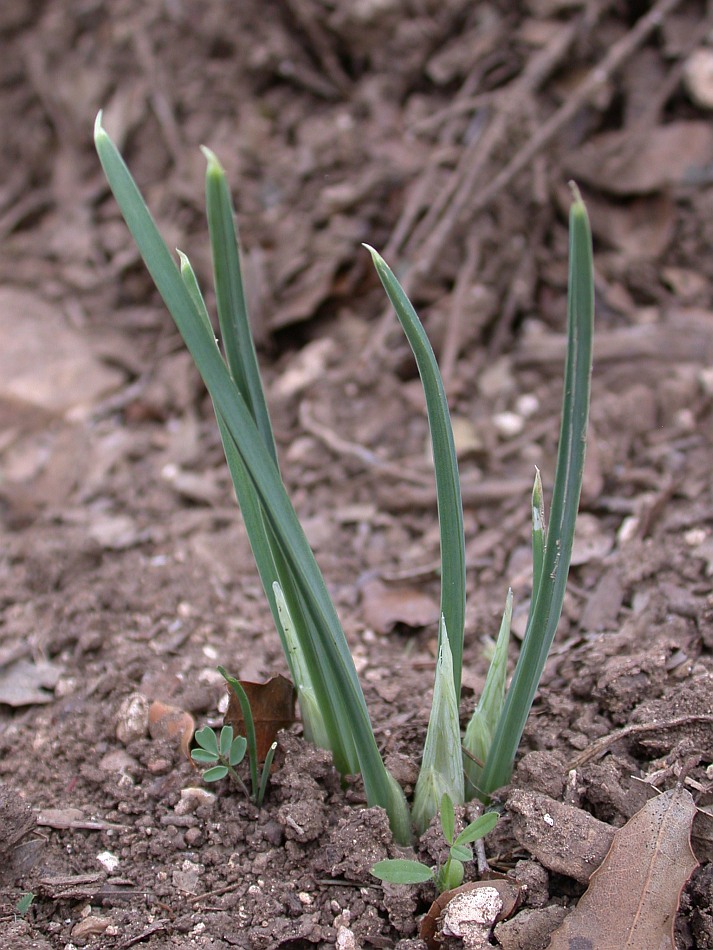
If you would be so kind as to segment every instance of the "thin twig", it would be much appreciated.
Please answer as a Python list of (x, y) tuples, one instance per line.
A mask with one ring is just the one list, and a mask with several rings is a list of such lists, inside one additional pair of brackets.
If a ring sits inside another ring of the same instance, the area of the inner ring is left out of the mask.
[(631, 736), (641, 735), (650, 732), (668, 730), (695, 723), (706, 723), (713, 724), (713, 715), (699, 714), (678, 717), (670, 720), (637, 724), (630, 724), (615, 732), (600, 738), (572, 759), (567, 768), (568, 772), (577, 769), (601, 755), (616, 743)]

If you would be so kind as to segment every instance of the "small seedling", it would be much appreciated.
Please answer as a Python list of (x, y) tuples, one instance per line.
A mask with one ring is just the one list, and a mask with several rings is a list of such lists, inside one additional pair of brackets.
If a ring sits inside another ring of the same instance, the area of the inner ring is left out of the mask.
[(439, 893), (458, 887), (462, 883), (464, 876), (464, 862), (473, 860), (473, 853), (469, 845), (480, 839), (493, 830), (498, 820), (498, 815), (494, 812), (485, 813), (469, 824), (456, 837), (454, 805), (450, 797), (445, 793), (441, 799), (440, 816), (441, 828), (445, 839), (450, 847), (449, 855), (444, 865), (440, 867), (430, 867), (418, 861), (403, 859), (390, 859), (379, 862), (371, 869), (371, 874), (381, 880), (396, 884), (415, 884), (433, 880)]
[(243, 761), (247, 748), (247, 740), (242, 736), (233, 737), (233, 726), (223, 726), (219, 734), (211, 728), (206, 726), (195, 733), (195, 738), (200, 748), (192, 750), (191, 757), (195, 762), (210, 766), (203, 773), (202, 778), (208, 783), (218, 781), (229, 775), (234, 782), (248, 795), (247, 788), (234, 769)]
[(209, 766), (202, 773), (203, 780), (208, 783), (219, 781), (228, 776), (241, 790), (246, 796), (259, 806), (263, 803), (271, 766), (277, 746), (276, 741), (271, 746), (263, 766), (259, 784), (254, 782), (252, 796), (236, 769), (243, 760), (248, 749), (248, 743), (245, 737), (239, 735), (234, 738), (233, 726), (227, 725), (222, 727), (220, 733), (207, 726), (195, 732), (195, 738), (200, 748), (192, 750), (191, 757), (197, 764)]
[[(240, 735), (234, 737), (233, 726), (224, 725), (219, 734), (208, 726), (195, 732), (195, 738), (200, 748), (191, 751), (191, 758), (199, 764), (208, 766), (202, 776), (205, 782), (216, 782), (228, 776), (258, 807), (262, 805), (277, 744), (273, 742), (267, 752), (260, 775), (258, 777), (258, 748), (253, 715), (248, 697), (239, 681), (226, 672), (221, 665), (218, 669), (238, 699), (242, 712), (245, 725), (246, 737)], [(247, 787), (235, 769), (245, 757), (247, 751), (251, 781), (252, 794), (248, 791)]]
[(15, 914), (21, 917), (25, 917), (29, 910), (34, 900), (35, 896), (34, 892), (25, 892), (17, 902), (15, 908)]

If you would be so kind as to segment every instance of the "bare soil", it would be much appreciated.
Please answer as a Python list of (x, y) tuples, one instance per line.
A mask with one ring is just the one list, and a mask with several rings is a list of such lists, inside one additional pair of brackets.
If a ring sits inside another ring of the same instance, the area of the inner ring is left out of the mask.
[[(251, 308), (286, 481), (337, 605), (359, 669), (379, 742), (407, 792), (412, 791), (429, 710), (436, 634), (438, 537), (425, 412), (414, 365), (386, 307), (362, 241), (378, 247), (404, 278), (440, 357), (455, 419), (464, 486), (469, 592), (462, 713), (465, 724), (484, 682), (485, 638), (495, 636), (508, 585), (516, 597), (515, 634), (522, 634), (530, 589), (529, 494), (535, 465), (551, 485), (558, 430), (566, 299), (568, 177), (576, 178), (590, 209), (595, 237), (598, 306), (591, 430), (580, 527), (562, 621), (524, 739), (512, 786), (499, 793), (504, 816), (485, 846), (491, 867), (528, 885), (525, 903), (491, 938), (492, 946), (537, 950), (587, 886), (577, 834), (554, 856), (537, 803), (567, 805), (571, 821), (621, 827), (654, 792), (686, 780), (701, 809), (711, 805), (713, 645), (713, 412), (713, 145), (707, 9), (703, 2), (613, 3), (439, 1), (211, 0), (4, 0), (0, 12), (0, 687), (0, 947), (34, 948), (420, 947), (417, 924), (435, 896), (432, 887), (384, 887), (368, 873), (375, 860), (396, 855), (383, 812), (365, 808), (358, 778), (341, 783), (326, 754), (304, 743), (299, 726), (282, 735), (267, 801), (260, 812), (226, 787), (207, 789), (174, 740), (148, 730), (146, 706), (156, 699), (191, 713), (197, 726), (220, 723), (225, 695), (217, 663), (251, 681), (286, 671), (232, 493), (209, 403), (169, 318), (158, 300), (103, 180), (90, 137), (100, 106), (169, 242), (189, 252), (205, 288), (210, 272), (202, 193), (203, 143), (219, 154), (234, 188)], [(711, 833), (701, 819), (692, 841), (700, 864), (683, 893), (676, 928), (677, 948), (713, 948)], [(427, 863), (438, 858), (439, 840), (431, 830), (415, 848)], [(35, 894), (29, 912), (15, 911), (24, 893)]]

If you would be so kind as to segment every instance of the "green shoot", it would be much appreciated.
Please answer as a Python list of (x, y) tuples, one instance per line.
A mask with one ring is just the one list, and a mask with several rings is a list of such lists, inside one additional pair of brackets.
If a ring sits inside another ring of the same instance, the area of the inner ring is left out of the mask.
[(379, 277), (391, 302), (414, 355), (424, 390), (433, 452), (439, 521), (441, 557), (441, 616), (443, 620), (439, 630), (439, 649), (443, 630), (448, 630), (453, 666), (453, 679), (456, 697), (460, 696), (465, 612), (465, 544), (460, 483), (455, 446), (449, 410), (442, 379), (433, 350), (414, 308), (391, 270), (381, 256), (368, 245), (364, 245), (370, 252)]
[(26, 892), (20, 897), (15, 906), (15, 914), (21, 917), (25, 917), (27, 914), (35, 898), (35, 894), (32, 892)]
[[(201, 774), (205, 782), (213, 782), (218, 781), (228, 776), (259, 808), (263, 802), (277, 745), (274, 741), (268, 751), (258, 778), (258, 751), (254, 721), (249, 700), (241, 683), (219, 666), (218, 670), (235, 694), (239, 702), (245, 725), (246, 737), (239, 735), (233, 739), (233, 726), (224, 724), (219, 735), (209, 727), (196, 731), (195, 738), (200, 748), (191, 751), (191, 758), (199, 764), (211, 766)], [(244, 759), (246, 751), (248, 755), (252, 794), (248, 790), (245, 784), (235, 769)]]
[(479, 791), (483, 767), (477, 762), (485, 763), (504, 705), (507, 668), (507, 659), (513, 603), (512, 591), (509, 590), (499, 633), (481, 697), (466, 730), (463, 742), (464, 749), (471, 754), (464, 757), (463, 763), (468, 785), (465, 798), (469, 800)]
[(469, 824), (456, 837), (454, 805), (448, 794), (444, 793), (440, 803), (440, 820), (443, 836), (450, 848), (447, 860), (441, 867), (430, 867), (418, 861), (403, 859), (389, 859), (379, 862), (371, 868), (371, 874), (381, 880), (396, 884), (414, 884), (433, 881), (439, 893), (458, 887), (463, 881), (465, 869), (464, 862), (473, 860), (473, 853), (469, 845), (484, 837), (494, 828), (498, 820), (498, 815), (494, 812), (485, 813)]
[(444, 799), (462, 804), (464, 800), (464, 785), (463, 764), (460, 749), (460, 732), (458, 702), (454, 684), (453, 661), (445, 622), (442, 617), (439, 655), (437, 665), (431, 716), (429, 721), (421, 768), (415, 789), (412, 819), (417, 833), (422, 834)]
[[(214, 403), (229, 466), (258, 568), (280, 637), (284, 638), (271, 585), (277, 580), (284, 594), (337, 767), (343, 773), (361, 771), (368, 803), (385, 807), (396, 839), (403, 842), (410, 841), (410, 822), (404, 794), (385, 767), (378, 748), (347, 641), (323, 579), (281, 479), (259, 394), (254, 390), (260, 375), (253, 372), (254, 348), (244, 351), (238, 341), (245, 338), (242, 325), (247, 319), (237, 291), (233, 296), (235, 310), (220, 321), (226, 360), (221, 355), (192, 282), (190, 267), (183, 267), (181, 274), (164, 242), (123, 159), (102, 126), (100, 113), (95, 126), (95, 145), (109, 184), (149, 271), (193, 357)], [(224, 174), (211, 155), (207, 176), (207, 200), (223, 203), (219, 216), (208, 213), (211, 231), (234, 214), (226, 188), (211, 188), (211, 180)], [(233, 281), (233, 260), (224, 267), (214, 262), (216, 281)], [(216, 297), (223, 296), (221, 288), (216, 288)], [(237, 244), (229, 253), (237, 256)], [(291, 660), (283, 640), (287, 661)]]
[(594, 288), (591, 233), (585, 207), (577, 190), (573, 185), (573, 201), (570, 212), (570, 251), (568, 293), (568, 338), (560, 435), (549, 527), (545, 529), (541, 482), (537, 473), (532, 501), (533, 521), (533, 589), (530, 613), (518, 661), (479, 781), (480, 795), (486, 800), (491, 793), (509, 781), (515, 757), (561, 615), (570, 562), (583, 475), (591, 380), (594, 303)]

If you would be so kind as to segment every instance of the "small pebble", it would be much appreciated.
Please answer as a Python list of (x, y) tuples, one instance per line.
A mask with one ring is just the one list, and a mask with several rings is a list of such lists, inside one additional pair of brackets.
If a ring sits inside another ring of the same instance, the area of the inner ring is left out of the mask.
[(124, 750), (117, 749), (108, 753), (102, 757), (99, 763), (99, 767), (104, 771), (111, 772), (129, 773), (138, 771), (140, 768), (138, 761)]
[(125, 745), (135, 740), (145, 737), (148, 732), (149, 703), (146, 697), (139, 693), (133, 693), (124, 699), (120, 706), (117, 714), (116, 737)]
[(120, 862), (118, 857), (112, 853), (107, 851), (103, 851), (96, 855), (96, 859), (110, 874), (118, 867)]
[(175, 814), (180, 815), (186, 815), (195, 812), (199, 807), (204, 806), (212, 807), (215, 803), (216, 799), (216, 794), (205, 789), (197, 787), (188, 787), (181, 790), (180, 796), (180, 800), (176, 805), (174, 809)]
[(497, 413), (493, 417), (493, 424), (500, 435), (505, 438), (511, 438), (519, 434), (523, 431), (525, 422), (521, 416), (513, 412), (506, 412)]

